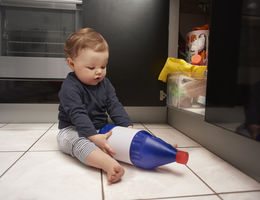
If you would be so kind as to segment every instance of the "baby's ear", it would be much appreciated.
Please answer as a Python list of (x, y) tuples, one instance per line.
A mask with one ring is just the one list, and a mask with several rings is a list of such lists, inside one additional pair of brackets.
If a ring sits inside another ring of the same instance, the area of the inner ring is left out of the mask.
[(68, 65), (71, 69), (73, 72), (74, 70), (74, 64), (73, 60), (69, 57), (65, 59), (67, 60), (66, 61)]

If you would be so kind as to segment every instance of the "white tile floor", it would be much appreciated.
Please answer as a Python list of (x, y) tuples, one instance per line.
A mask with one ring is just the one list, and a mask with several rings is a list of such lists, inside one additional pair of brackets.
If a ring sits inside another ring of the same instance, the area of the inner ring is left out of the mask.
[(143, 124), (139, 123), (135, 124), (135, 128), (140, 129), (145, 129), (157, 136), (170, 143), (177, 143), (180, 149), (190, 152), (190, 158), (187, 166), (174, 163), (163, 166), (153, 170), (145, 170), (126, 164), (122, 164), (125, 168), (126, 173), (121, 182), (108, 186), (106, 182), (106, 176), (100, 170), (88, 167), (59, 151), (56, 141), (56, 136), (58, 132), (57, 124), (53, 123), (45, 124), (0, 124), (0, 199), (9, 200), (29, 200), (33, 199), (42, 200), (49, 200), (56, 199), (69, 200), (73, 199), (108, 200), (153, 199), (200, 200), (256, 200), (260, 199), (260, 184), (254, 180), (211, 153), (189, 138), (166, 124)]

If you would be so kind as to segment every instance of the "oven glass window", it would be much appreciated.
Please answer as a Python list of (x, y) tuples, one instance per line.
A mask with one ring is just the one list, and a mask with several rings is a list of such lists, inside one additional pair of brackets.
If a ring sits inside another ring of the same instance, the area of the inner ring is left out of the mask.
[(72, 10), (37, 8), (13, 7), (2, 7), (1, 10), (1, 56), (11, 56), (34, 57), (64, 57), (63, 49), (65, 41), (69, 34), (75, 31), (76, 12)]

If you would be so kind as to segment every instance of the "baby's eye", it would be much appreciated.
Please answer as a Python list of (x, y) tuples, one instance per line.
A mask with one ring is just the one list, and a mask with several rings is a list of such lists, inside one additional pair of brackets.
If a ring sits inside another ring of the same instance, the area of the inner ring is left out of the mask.
[(88, 66), (87, 68), (91, 70), (94, 70), (96, 68)]
[(101, 69), (105, 69), (106, 67), (107, 66), (102, 66)]

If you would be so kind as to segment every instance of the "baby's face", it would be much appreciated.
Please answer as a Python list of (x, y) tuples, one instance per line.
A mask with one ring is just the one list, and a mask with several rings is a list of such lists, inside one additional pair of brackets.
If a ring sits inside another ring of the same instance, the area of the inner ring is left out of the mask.
[(83, 83), (89, 85), (96, 85), (105, 78), (106, 74), (106, 66), (108, 62), (108, 58), (109, 56), (108, 51), (97, 52), (90, 49), (84, 49), (79, 52), (79, 53), (77, 57), (73, 59), (67, 57), (67, 61), (70, 67), (75, 73), (79, 80)]

